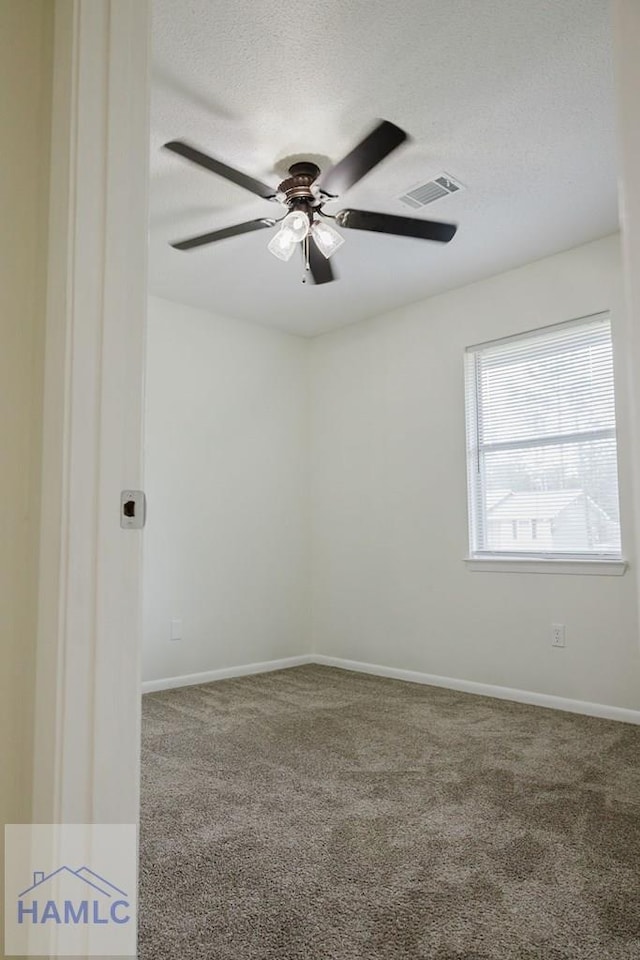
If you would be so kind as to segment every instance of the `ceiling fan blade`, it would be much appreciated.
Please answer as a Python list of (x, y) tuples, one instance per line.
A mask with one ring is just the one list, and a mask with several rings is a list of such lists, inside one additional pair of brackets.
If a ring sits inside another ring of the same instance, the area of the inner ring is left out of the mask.
[(309, 244), (309, 263), (310, 271), (314, 284), (322, 284), (334, 281), (336, 279), (333, 272), (332, 266), (329, 260), (325, 258), (316, 245), (311, 236)]
[(204, 153), (184, 142), (175, 140), (165, 144), (164, 148), (169, 150), (202, 167), (211, 171), (228, 180), (265, 199), (273, 200), (276, 194), (276, 190), (260, 181)]
[(422, 239), (444, 243), (448, 243), (453, 237), (457, 230), (457, 226), (453, 224), (374, 212), (349, 209), (345, 209), (336, 215), (336, 222), (340, 227), (378, 232)]
[(332, 196), (340, 195), (362, 178), (395, 149), (408, 139), (408, 135), (393, 123), (383, 120), (348, 154), (319, 178), (318, 185), (324, 192)]
[(267, 218), (257, 219), (194, 237), (178, 242), (172, 243), (171, 246), (179, 250), (187, 250), (207, 244), (230, 237), (266, 228), (272, 227), (277, 221)]

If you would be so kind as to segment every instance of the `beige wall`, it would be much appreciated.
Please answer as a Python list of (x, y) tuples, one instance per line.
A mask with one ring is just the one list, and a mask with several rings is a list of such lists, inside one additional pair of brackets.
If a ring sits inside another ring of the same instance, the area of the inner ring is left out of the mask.
[(0, 812), (1, 823), (29, 821), (30, 817), (37, 571), (37, 539), (41, 430), (42, 371), (47, 235), (51, 56), (53, 3), (49, 0), (0, 0), (0, 127), (2, 134), (0, 157), (0, 413)]

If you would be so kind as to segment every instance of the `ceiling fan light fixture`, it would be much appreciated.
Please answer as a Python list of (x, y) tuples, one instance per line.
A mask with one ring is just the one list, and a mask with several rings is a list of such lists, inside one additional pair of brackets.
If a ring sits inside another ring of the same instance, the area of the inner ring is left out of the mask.
[(311, 233), (318, 248), (325, 258), (329, 259), (344, 242), (344, 238), (335, 228), (325, 221), (315, 221), (311, 227)]

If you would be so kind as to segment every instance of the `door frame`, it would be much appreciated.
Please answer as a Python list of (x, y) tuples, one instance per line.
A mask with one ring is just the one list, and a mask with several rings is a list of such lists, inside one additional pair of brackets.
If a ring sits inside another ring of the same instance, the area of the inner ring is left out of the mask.
[(616, 97), (618, 148), (618, 187), (626, 311), (626, 327), (628, 378), (630, 394), (630, 431), (634, 525), (634, 543), (636, 595), (640, 599), (640, 168), (640, 117), (637, 106), (640, 95), (640, 63), (637, 52), (640, 41), (640, 6), (636, 0), (614, 0), (612, 8), (613, 52), (616, 80)]
[(32, 821), (47, 823), (137, 823), (139, 802), (139, 751), (142, 531), (120, 529), (120, 491), (142, 488), (143, 446), (144, 355), (147, 294), (150, 0), (55, 0), (54, 16), (49, 246), (46, 325), (35, 727)]

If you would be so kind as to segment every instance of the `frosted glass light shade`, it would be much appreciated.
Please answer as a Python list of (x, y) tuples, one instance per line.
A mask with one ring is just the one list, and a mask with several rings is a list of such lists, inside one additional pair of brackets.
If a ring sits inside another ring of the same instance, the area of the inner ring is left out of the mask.
[(268, 244), (267, 248), (272, 254), (283, 261), (289, 261), (297, 245), (296, 241), (292, 239), (289, 233), (281, 228), (272, 238)]
[(315, 242), (323, 256), (328, 259), (344, 242), (344, 238), (329, 224), (324, 221), (315, 221), (311, 228), (312, 235)]
[(310, 226), (309, 219), (306, 213), (301, 210), (293, 210), (283, 219), (281, 229), (282, 233), (287, 233), (293, 242), (300, 242), (308, 235)]

